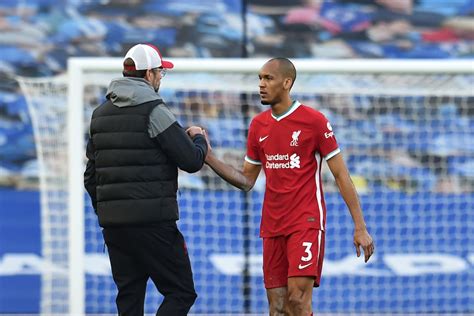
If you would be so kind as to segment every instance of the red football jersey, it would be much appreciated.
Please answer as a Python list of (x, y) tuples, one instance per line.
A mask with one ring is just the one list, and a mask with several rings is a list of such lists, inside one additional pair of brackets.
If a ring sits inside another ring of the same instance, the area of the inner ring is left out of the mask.
[(269, 237), (289, 234), (295, 231), (307, 228), (325, 229), (326, 211), (321, 178), (321, 158), (328, 160), (340, 152), (336, 139), (329, 122), (323, 114), (316, 110), (295, 101), (287, 112), (277, 117), (273, 115), (270, 109), (261, 113), (254, 118), (250, 124), (247, 147), (246, 161), (253, 164), (262, 165), (266, 176), (266, 187), (263, 205), (260, 233), (260, 237)]

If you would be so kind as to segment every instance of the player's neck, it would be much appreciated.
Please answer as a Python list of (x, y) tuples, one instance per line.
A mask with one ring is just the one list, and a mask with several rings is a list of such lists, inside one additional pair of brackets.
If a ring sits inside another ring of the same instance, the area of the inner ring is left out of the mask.
[(293, 102), (289, 96), (288, 98), (286, 98), (280, 102), (276, 103), (272, 105), (271, 106), (272, 111), (273, 115), (278, 116), (282, 115), (283, 114), (288, 111), (288, 109), (292, 106)]

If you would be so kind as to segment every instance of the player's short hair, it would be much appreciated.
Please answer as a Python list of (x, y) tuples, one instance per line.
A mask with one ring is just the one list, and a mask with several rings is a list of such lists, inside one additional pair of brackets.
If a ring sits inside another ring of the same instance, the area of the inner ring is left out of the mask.
[(289, 89), (291, 89), (296, 79), (296, 69), (294, 65), (288, 58), (282, 57), (278, 57), (270, 59), (270, 61), (277, 61), (280, 73), (284, 75), (286, 77), (288, 77), (292, 79), (292, 84)]
[[(136, 70), (124, 69), (122, 73), (124, 77), (144, 78), (145, 78), (146, 72), (148, 70)], [(126, 58), (124, 61), (123, 65), (126, 66), (131, 67), (135, 66), (135, 65), (134, 61), (130, 58)]]

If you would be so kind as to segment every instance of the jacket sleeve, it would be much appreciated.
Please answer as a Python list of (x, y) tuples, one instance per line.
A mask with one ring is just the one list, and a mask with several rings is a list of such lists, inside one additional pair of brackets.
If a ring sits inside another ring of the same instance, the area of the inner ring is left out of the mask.
[(95, 150), (91, 139), (89, 138), (86, 151), (86, 155), (88, 159), (86, 167), (84, 174), (84, 185), (87, 191), (90, 196), (94, 210), (97, 214), (97, 201), (96, 188), (97, 186), (95, 174), (95, 156), (94, 154)]
[(199, 171), (202, 167), (208, 150), (207, 143), (203, 135), (196, 135), (192, 140), (182, 127), (176, 122), (174, 122), (167, 128), (156, 136), (157, 141), (169, 159), (176, 163), (179, 168), (187, 172), (192, 173)]
[(191, 139), (181, 125), (177, 121), (175, 117), (163, 101), (154, 108), (150, 114), (148, 131), (151, 138), (155, 139), (168, 158), (176, 164), (181, 169), (187, 172), (192, 173), (199, 171), (202, 167), (208, 150), (206, 141), (204, 136), (198, 135)]

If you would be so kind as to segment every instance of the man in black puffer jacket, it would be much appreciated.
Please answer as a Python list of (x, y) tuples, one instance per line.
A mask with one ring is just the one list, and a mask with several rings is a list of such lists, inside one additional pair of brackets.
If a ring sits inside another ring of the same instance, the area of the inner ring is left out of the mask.
[(202, 129), (196, 126), (190, 127), (187, 132), (181, 127), (158, 94), (161, 79), (167, 69), (173, 68), (173, 63), (163, 60), (157, 48), (151, 45), (137, 44), (129, 50), (124, 59), (123, 78), (113, 79), (108, 89), (105, 102), (96, 109), (92, 116), (87, 152), (88, 163), (84, 175), (84, 182), (97, 215), (108, 250), (114, 280), (118, 289), (116, 301), (119, 315), (143, 315), (147, 279), (151, 278), (164, 299), (156, 315), (187, 315), (197, 296), (194, 288), (191, 267), (184, 239), (177, 227), (178, 214), (177, 189), (178, 168), (191, 173), (201, 170), (207, 153), (208, 145)]

